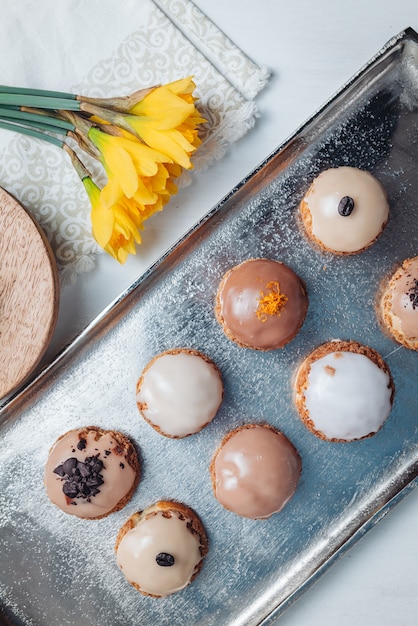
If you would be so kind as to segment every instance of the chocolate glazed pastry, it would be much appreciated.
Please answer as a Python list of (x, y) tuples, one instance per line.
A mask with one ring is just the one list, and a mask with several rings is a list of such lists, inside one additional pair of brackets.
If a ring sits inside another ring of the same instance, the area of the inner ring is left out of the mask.
[(282, 348), (294, 338), (303, 324), (308, 308), (308, 297), (303, 282), (290, 267), (280, 262), (268, 259), (249, 259), (228, 271), (224, 276), (219, 286), (216, 299), (215, 314), (227, 337), (240, 346), (265, 351)]
[(47, 494), (52, 503), (68, 514), (90, 519), (99, 519), (122, 508), (132, 496), (140, 479), (140, 465), (136, 451), (130, 440), (120, 432), (103, 430), (93, 426), (70, 431), (60, 437), (51, 449), (45, 468), (44, 479)]
[(246, 424), (230, 432), (224, 437), (211, 462), (210, 469), (213, 490), (216, 498), (223, 507), (238, 515), (253, 519), (265, 519), (280, 511), (292, 497), (297, 487), (302, 469), (301, 459), (296, 449), (285, 435), (268, 424)]

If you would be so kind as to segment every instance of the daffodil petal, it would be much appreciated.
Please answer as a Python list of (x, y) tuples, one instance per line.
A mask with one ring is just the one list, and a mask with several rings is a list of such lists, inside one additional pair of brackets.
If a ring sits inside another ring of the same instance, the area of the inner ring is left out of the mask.
[(92, 207), (91, 215), (92, 229), (93, 236), (99, 245), (104, 248), (110, 240), (112, 234), (114, 223), (114, 217), (110, 209), (99, 210), (98, 207)]
[(100, 246), (104, 247), (110, 239), (113, 230), (114, 222), (114, 218), (112, 212), (101, 204), (101, 191), (89, 177), (85, 177), (82, 181), (89, 197), (91, 204), (91, 212), (92, 232), (95, 239)]
[(109, 147), (104, 156), (106, 164), (106, 169), (109, 174), (116, 177), (124, 193), (127, 197), (131, 197), (135, 192), (137, 188), (137, 183), (138, 175), (131, 157), (124, 149), (116, 145)]

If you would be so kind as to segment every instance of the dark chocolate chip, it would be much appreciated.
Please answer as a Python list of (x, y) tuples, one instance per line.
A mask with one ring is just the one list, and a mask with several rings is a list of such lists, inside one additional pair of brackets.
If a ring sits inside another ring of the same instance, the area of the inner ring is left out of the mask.
[(77, 497), (78, 493), (78, 489), (77, 486), (72, 483), (67, 481), (68, 482), (64, 482), (63, 487), (63, 492), (67, 497), (72, 499)]
[(168, 553), (162, 552), (157, 554), (155, 559), (158, 565), (163, 567), (172, 566), (173, 566), (175, 561), (174, 556)]
[(82, 477), (86, 477), (90, 475), (90, 470), (88, 466), (85, 463), (79, 462), (78, 461), (77, 468), (79, 472)]
[(121, 468), (122, 469), (124, 469), (125, 466), (124, 463), (121, 462), (119, 465)]
[(90, 465), (92, 471), (98, 473), (103, 469), (103, 462), (100, 460), (93, 457), (93, 459)]
[(83, 438), (78, 442), (77, 447), (80, 450), (84, 450), (86, 447), (86, 439)]
[(69, 458), (64, 462), (62, 466), (64, 471), (67, 475), (71, 475), (72, 471), (76, 466), (77, 464), (77, 459), (74, 457), (70, 457), (72, 458)]
[(418, 307), (418, 280), (414, 279), (413, 285), (407, 295), (408, 295), (411, 303), (414, 310)]
[(338, 207), (338, 212), (341, 216), (345, 217), (350, 215), (352, 212), (354, 208), (354, 201), (352, 197), (348, 196), (344, 196), (340, 201)]
[(92, 496), (96, 495), (101, 491), (98, 489), (104, 482), (103, 477), (100, 472), (104, 469), (103, 462), (97, 456), (86, 457), (84, 463), (75, 458), (69, 458), (61, 465), (53, 471), (63, 479), (63, 493), (69, 498), (84, 498), (90, 502)]
[(105, 455), (108, 456), (112, 453), (111, 452), (110, 450), (105, 450)]

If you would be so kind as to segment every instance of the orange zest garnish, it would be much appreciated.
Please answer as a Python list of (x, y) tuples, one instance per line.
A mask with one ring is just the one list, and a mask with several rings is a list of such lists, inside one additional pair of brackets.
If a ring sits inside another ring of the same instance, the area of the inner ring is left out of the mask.
[(288, 300), (288, 297), (280, 291), (280, 284), (276, 281), (270, 281), (266, 286), (267, 291), (265, 293), (261, 290), (260, 295), (259, 302), (256, 314), (259, 320), (263, 322), (267, 321), (268, 317), (273, 315), (280, 316)]

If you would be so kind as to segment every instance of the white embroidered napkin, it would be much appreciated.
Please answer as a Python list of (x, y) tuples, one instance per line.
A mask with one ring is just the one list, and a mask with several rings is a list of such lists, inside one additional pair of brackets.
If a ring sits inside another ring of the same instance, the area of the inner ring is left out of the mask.
[[(86, 3), (62, 0), (57, 4), (55, 0), (21, 0), (16, 3), (0, 0), (3, 22), (11, 25), (0, 40), (0, 54), (10, 62), (2, 69), (2, 84), (67, 91), (98, 97), (124, 95), (138, 89), (192, 75), (196, 83), (199, 107), (208, 121), (203, 130), (203, 142), (194, 160), (196, 170), (201, 170), (223, 156), (229, 144), (240, 138), (254, 124), (257, 109), (253, 99), (267, 82), (269, 74), (266, 68), (258, 67), (219, 30), (190, 0), (124, 0), (116, 4), (110, 0), (90, 0)], [(0, 131), (0, 185), (15, 196), (33, 215), (45, 231), (55, 253), (62, 283), (75, 282), (78, 273), (91, 270), (94, 266), (95, 255), (101, 251), (92, 238), (89, 200), (65, 153), (61, 150), (43, 142), (5, 131)], [(97, 169), (97, 164), (89, 163), (89, 169)]]

